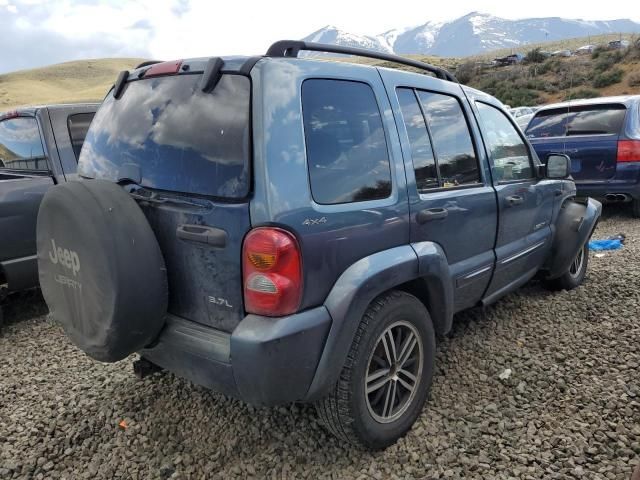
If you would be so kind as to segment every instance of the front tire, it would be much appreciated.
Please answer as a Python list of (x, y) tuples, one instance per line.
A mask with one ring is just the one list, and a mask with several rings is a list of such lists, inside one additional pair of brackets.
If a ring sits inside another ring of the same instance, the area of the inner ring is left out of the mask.
[(418, 299), (406, 292), (392, 291), (382, 295), (373, 301), (362, 318), (338, 381), (333, 390), (328, 396), (316, 404), (316, 409), (326, 428), (338, 438), (365, 449), (378, 450), (393, 444), (409, 430), (422, 411), (432, 380), (435, 358), (435, 332), (428, 311)]
[(550, 280), (546, 280), (544, 283), (547, 288), (551, 290), (571, 290), (581, 285), (586, 275), (588, 264), (589, 254), (588, 241), (580, 250), (572, 262), (567, 272), (557, 278)]

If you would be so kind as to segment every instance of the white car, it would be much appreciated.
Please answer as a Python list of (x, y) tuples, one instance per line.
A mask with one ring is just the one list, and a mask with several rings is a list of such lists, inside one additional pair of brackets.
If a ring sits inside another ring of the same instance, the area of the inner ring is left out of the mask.
[(516, 119), (524, 115), (531, 115), (535, 112), (534, 111), (531, 107), (522, 106), (524, 107), (517, 107), (509, 109), (509, 113)]

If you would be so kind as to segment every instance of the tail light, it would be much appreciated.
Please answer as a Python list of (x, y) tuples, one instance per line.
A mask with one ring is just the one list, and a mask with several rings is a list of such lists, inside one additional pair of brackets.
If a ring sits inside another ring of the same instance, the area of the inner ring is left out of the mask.
[(243, 275), (245, 310), (249, 313), (271, 316), (281, 316), (293, 313), (297, 310), (300, 304), (302, 292), (302, 265), (300, 249), (296, 238), (288, 232), (277, 228), (261, 227), (253, 230), (246, 236), (243, 246)]
[(618, 143), (617, 158), (617, 162), (640, 162), (640, 140), (619, 140)]

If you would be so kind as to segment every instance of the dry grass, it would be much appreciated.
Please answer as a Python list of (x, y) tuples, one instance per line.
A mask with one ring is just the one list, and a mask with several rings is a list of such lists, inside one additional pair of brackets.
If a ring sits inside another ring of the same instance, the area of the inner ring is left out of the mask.
[(144, 59), (124, 58), (113, 59), (103, 59), (75, 61), (34, 69), (21, 71), (0, 75), (0, 111), (6, 111), (19, 106), (39, 104), (91, 101), (101, 101), (121, 70), (133, 68)]

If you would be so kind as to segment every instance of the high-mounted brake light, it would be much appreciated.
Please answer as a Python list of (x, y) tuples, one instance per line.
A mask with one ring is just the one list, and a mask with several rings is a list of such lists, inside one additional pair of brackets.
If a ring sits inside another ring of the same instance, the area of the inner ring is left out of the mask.
[(166, 75), (175, 74), (179, 71), (182, 64), (183, 60), (174, 60), (176, 61), (171, 61), (153, 64), (150, 68), (146, 70), (144, 74), (144, 78), (161, 75)]
[(640, 162), (640, 140), (619, 140), (618, 143), (617, 158), (617, 162)]
[(243, 275), (245, 310), (250, 313), (268, 316), (281, 316), (293, 313), (297, 310), (300, 304), (302, 292), (302, 265), (300, 249), (296, 238), (290, 233), (282, 229), (267, 227), (260, 227), (251, 231), (245, 238), (243, 246)]

